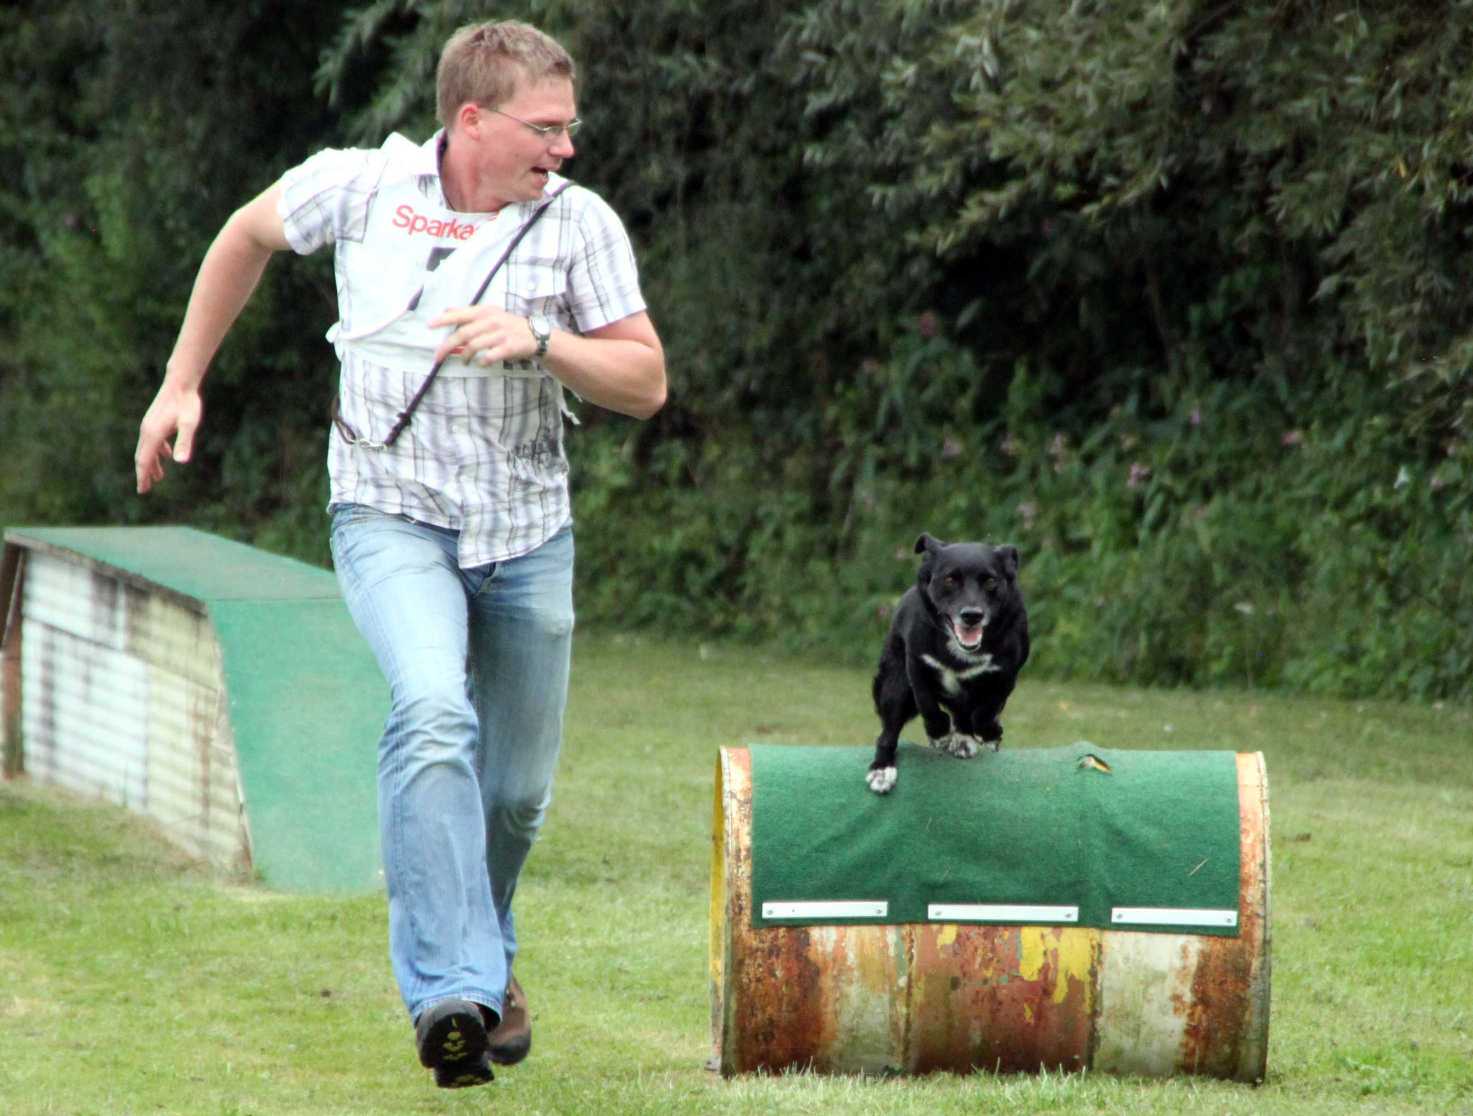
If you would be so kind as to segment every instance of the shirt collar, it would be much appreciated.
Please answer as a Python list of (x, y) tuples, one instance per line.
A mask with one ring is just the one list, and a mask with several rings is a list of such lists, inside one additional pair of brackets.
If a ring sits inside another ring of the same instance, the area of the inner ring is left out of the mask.
[(442, 127), (418, 148), (411, 162), (412, 173), (423, 176), (441, 177), (440, 163), (448, 138), (445, 131)]

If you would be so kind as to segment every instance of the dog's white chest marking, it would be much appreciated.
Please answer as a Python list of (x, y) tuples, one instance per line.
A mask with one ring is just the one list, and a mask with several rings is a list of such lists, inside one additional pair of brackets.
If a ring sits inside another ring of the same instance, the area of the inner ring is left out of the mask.
[(1002, 668), (994, 663), (991, 653), (983, 655), (972, 665), (960, 671), (953, 669), (929, 654), (923, 654), (920, 659), (937, 673), (942, 689), (947, 693), (954, 696), (961, 693), (962, 684), (984, 674), (999, 672)]

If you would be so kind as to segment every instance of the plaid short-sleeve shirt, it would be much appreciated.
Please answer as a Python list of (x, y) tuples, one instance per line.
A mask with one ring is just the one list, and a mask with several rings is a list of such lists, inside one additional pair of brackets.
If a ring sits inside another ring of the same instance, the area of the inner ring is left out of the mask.
[[(283, 175), (280, 212), (291, 247), (303, 254), (334, 244), (339, 321), (328, 334), (341, 358), (340, 407), (344, 420), (361, 438), (381, 440), (431, 370), (434, 351), (447, 332), (424, 326), (442, 308), (467, 305), (504, 245), (542, 202), (508, 206), (495, 216), (452, 212), (444, 196), (438, 167), (441, 133), (419, 147), (395, 135), (380, 149), (325, 150)], [(564, 399), (560, 383), (536, 362), (485, 369), (449, 359), (394, 446), (376, 450), (350, 444), (335, 427), (329, 441), (330, 503), (357, 503), (459, 531), (459, 563), (466, 569), (527, 554), (552, 536), (571, 518), (567, 462), (563, 444)], [(556, 200), (509, 257), (483, 298), (523, 317), (540, 310), (564, 330), (588, 332), (645, 309), (632, 250), (620, 220), (600, 197), (574, 185)]]

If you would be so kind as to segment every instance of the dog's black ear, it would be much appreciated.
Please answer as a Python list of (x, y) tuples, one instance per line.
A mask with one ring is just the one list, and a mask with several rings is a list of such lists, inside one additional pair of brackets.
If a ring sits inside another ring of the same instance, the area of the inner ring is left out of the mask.
[(995, 548), (995, 552), (1002, 564), (1005, 575), (1010, 579), (1015, 579), (1020, 563), (1019, 551), (1012, 545), (1004, 545)]
[(923, 532), (917, 539), (914, 548), (914, 552), (918, 554), (925, 553), (939, 549), (945, 545), (944, 543)]
[(916, 541), (914, 549), (916, 553), (924, 555), (917, 570), (917, 585), (924, 591), (931, 581), (933, 561), (942, 544), (927, 533), (922, 533)]

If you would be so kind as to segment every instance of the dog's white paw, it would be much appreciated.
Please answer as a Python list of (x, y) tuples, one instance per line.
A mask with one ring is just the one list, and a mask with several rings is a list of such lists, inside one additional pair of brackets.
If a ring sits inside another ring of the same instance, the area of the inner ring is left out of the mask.
[(891, 791), (895, 786), (898, 780), (898, 773), (897, 768), (892, 766), (868, 771), (866, 779), (868, 786), (874, 793), (883, 795)]
[(975, 736), (957, 733), (953, 735), (952, 744), (950, 751), (952, 755), (962, 759), (970, 759), (979, 754), (983, 747), (982, 742)]
[(951, 733), (940, 742), (941, 749), (950, 755), (963, 759), (972, 759), (986, 746), (976, 737), (971, 735), (959, 733)]

